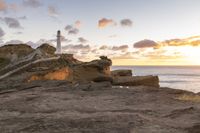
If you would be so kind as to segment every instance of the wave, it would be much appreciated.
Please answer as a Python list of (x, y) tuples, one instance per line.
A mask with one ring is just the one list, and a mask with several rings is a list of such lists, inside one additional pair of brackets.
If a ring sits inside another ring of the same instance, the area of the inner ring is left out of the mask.
[[(187, 81), (178, 80), (174, 80), (172, 81), (160, 81), (160, 83), (187, 83), (188, 82), (188, 83), (192, 81)], [(196, 80), (196, 82), (197, 82), (197, 81)]]
[[(187, 76), (192, 77), (190, 76), (195, 77), (199, 77), (200, 79), (200, 74), (179, 74), (175, 73), (177, 74), (171, 74), (168, 73), (164, 74), (157, 74), (158, 76)], [(156, 74), (155, 74), (155, 75), (156, 75)]]

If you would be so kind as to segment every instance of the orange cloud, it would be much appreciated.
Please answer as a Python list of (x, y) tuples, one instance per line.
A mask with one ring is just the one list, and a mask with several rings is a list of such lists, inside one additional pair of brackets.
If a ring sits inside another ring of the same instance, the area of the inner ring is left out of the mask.
[(0, 0), (0, 12), (7, 12), (9, 9), (14, 11), (18, 10), (18, 5), (14, 4), (15, 3), (11, 3), (9, 4), (5, 2), (7, 1), (3, 0)]
[(75, 27), (78, 28), (80, 28), (82, 24), (81, 25), (81, 21), (77, 20), (75, 23)]
[(7, 5), (4, 0), (0, 0), (0, 11), (6, 11), (7, 9)]
[(160, 43), (160, 46), (200, 46), (200, 36), (194, 36), (190, 37), (181, 39), (173, 39), (164, 41)]
[(104, 28), (110, 25), (111, 25), (115, 26), (116, 24), (117, 23), (113, 21), (115, 20), (103, 18), (100, 20), (99, 19), (98, 26), (100, 28)]

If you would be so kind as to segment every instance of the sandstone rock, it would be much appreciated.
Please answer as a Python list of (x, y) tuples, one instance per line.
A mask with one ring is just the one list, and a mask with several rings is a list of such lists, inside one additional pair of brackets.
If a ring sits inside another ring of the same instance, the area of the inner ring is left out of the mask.
[(113, 85), (128, 86), (139, 86), (141, 85), (146, 86), (159, 87), (159, 80), (158, 76), (132, 76), (134, 77), (128, 76), (124, 76), (120, 77), (115, 77), (113, 80)]
[(9, 59), (10, 61), (14, 61), (29, 54), (35, 50), (28, 45), (24, 44), (18, 44), (16, 45), (12, 44), (8, 44), (10, 45), (5, 45), (1, 47), (0, 48), (0, 58)]
[(115, 71), (111, 71), (111, 75), (114, 77), (119, 76), (132, 76), (132, 70), (113, 70)]
[[(27, 70), (25, 70), (30, 72), (35, 70), (46, 70), (45, 74), (40, 74), (41, 73), (35, 71), (36, 73), (40, 73), (39, 74), (35, 74), (29, 79), (29, 81), (40, 80), (59, 80), (78, 81), (83, 81), (81, 82), (87, 81), (91, 81), (100, 82), (107, 81), (112, 82), (112, 78), (110, 76), (110, 64), (111, 64), (109, 60), (95, 60), (91, 62), (85, 63), (83, 63), (73, 58), (73, 55), (69, 55), (65, 54), (60, 56), (60, 59), (54, 61), (46, 62), (41, 62), (38, 64), (32, 65), (30, 69)], [(59, 68), (55, 71), (51, 72), (57, 67), (62, 67), (60, 68)]]
[(113, 82), (113, 78), (109, 76), (101, 76), (96, 78), (92, 81), (97, 82), (103, 82), (107, 81), (112, 83)]
[(112, 86), (113, 85), (109, 82), (101, 82), (97, 83), (93, 82), (88, 82), (86, 83), (79, 83), (75, 85), (74, 89), (76, 89), (86, 91), (101, 90), (107, 88), (111, 88)]
[(58, 56), (62, 57), (60, 58), (68, 62), (68, 64), (72, 66), (83, 63), (83, 62), (80, 61), (74, 58), (73, 54), (62, 54)]
[(26, 73), (23, 78), (27, 81), (42, 80), (57, 80), (90, 81), (106, 81), (111, 79), (102, 79), (102, 77), (107, 77), (111, 75), (110, 68), (112, 61), (105, 56), (101, 56), (99, 60), (94, 60), (90, 62), (81, 62), (74, 58), (72, 54), (63, 54), (59, 55), (59, 56), (55, 54), (56, 49), (48, 44), (43, 44), (36, 49), (34, 49), (29, 46), (25, 44), (18, 45), (7, 45), (0, 48), (0, 81), (10, 76), (14, 76), (21, 73)]
[(72, 76), (71, 78), (72, 74), (71, 69), (67, 67), (63, 68), (49, 72), (44, 74), (39, 74), (33, 75), (29, 78), (31, 79), (28, 79), (28, 82), (34, 81), (47, 80), (65, 80), (69, 81), (72, 80)]
[(111, 64), (112, 66), (112, 61), (109, 59), (103, 59), (99, 60), (95, 60), (90, 62), (80, 64), (73, 67), (73, 80), (78, 81), (94, 81), (94, 80), (99, 78), (100, 77), (108, 77), (111, 75), (110, 68)]
[(38, 49), (47, 54), (54, 55), (54, 54), (56, 50), (57, 49), (52, 46), (46, 43), (43, 44), (36, 49)]
[(0, 58), (0, 70), (6, 66), (10, 63), (10, 60), (5, 58)]

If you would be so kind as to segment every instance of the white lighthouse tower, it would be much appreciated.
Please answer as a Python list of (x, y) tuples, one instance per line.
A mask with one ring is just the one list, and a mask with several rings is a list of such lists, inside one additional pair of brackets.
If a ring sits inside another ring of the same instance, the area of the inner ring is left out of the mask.
[(56, 54), (62, 54), (61, 41), (61, 31), (59, 29), (57, 32), (57, 41)]

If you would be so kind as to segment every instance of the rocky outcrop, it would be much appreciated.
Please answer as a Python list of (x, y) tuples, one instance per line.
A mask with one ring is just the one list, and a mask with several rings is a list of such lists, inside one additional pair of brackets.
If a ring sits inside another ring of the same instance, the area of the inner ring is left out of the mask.
[(60, 68), (60, 69), (49, 72), (42, 74), (43, 73), (39, 74), (36, 74), (31, 76), (29, 80), (28, 78), (28, 82), (34, 81), (38, 81), (39, 79), (39, 81), (46, 80), (62, 80), (71, 81), (72, 79), (72, 72), (70, 68), (68, 67), (63, 67), (65, 68)]
[[(91, 81), (100, 82), (107, 81), (111, 81), (112, 79), (110, 76), (110, 66), (112, 62), (108, 59), (95, 60), (90, 62), (84, 63), (81, 62), (74, 59), (72, 55), (67, 56), (67, 54), (63, 55), (61, 55), (59, 59), (54, 61), (52, 59), (51, 62), (42, 62), (34, 64), (26, 68), (26, 71), (35, 72), (28, 80), (29, 82), (37, 80), (57, 80), (76, 81), (80, 81), (85, 82), (85, 81), (89, 82)], [(105, 77), (104, 78), (104, 79), (101, 78)], [(105, 78), (106, 76), (107, 78), (107, 79)], [(54, 63), (55, 61), (55, 65)], [(42, 70), (43, 68), (43, 72)]]
[(110, 67), (112, 65), (112, 61), (106, 57), (107, 58), (102, 58), (99, 60), (95, 60), (90, 62), (79, 64), (81, 65), (77, 65), (73, 67), (73, 80), (76, 81), (92, 81), (98, 78), (103, 77), (107, 77), (111, 76)]
[(113, 85), (120, 86), (150, 86), (159, 88), (159, 80), (158, 76), (131, 76), (133, 75), (132, 70), (115, 70), (111, 72), (111, 73), (113, 80)]
[(56, 50), (57, 49), (52, 46), (46, 43), (45, 43), (43, 44), (36, 49), (38, 49), (42, 51), (42, 52), (50, 55), (54, 55)]
[[(105, 56), (100, 56), (100, 59), (89, 62), (82, 62), (74, 58), (72, 54), (62, 54), (56, 55), (55, 53), (56, 49), (48, 44), (43, 44), (36, 49), (32, 49), (30, 46), (23, 44), (19, 45), (10, 45), (4, 46), (0, 48), (0, 52), (8, 52), (6, 53), (0, 53), (0, 58), (7, 59), (7, 60), (0, 60), (0, 66), (4, 66), (4, 68), (0, 69), (0, 81), (11, 76), (15, 76), (23, 72), (23, 76), (19, 78), (29, 82), (35, 81), (54, 80), (63, 80), (73, 82), (109, 82), (114, 85), (125, 86), (134, 86), (143, 85), (148, 86), (159, 87), (159, 80), (157, 76), (154, 76), (132, 77), (132, 70), (116, 70), (111, 72), (110, 67), (112, 64), (111, 60)], [(10, 55), (14, 54), (17, 58)], [(9, 60), (12, 62), (9, 64)], [(8, 63), (5, 67), (7, 61)]]
[(17, 60), (22, 57), (26, 56), (35, 50), (29, 46), (25, 44), (21, 44), (13, 45), (15, 44), (10, 44), (8, 45), (7, 45), (0, 47), (0, 58), (7, 59), (11, 61), (12, 62)]
[(126, 76), (132, 76), (132, 70), (115, 70), (111, 72), (111, 74), (113, 77)]
[(139, 86), (141, 85), (146, 86), (159, 87), (159, 80), (158, 76), (132, 76), (134, 77), (128, 76), (120, 76), (122, 77), (117, 77), (113, 78), (113, 85), (126, 86)]
[(4, 68), (6, 66), (10, 63), (10, 60), (5, 58), (0, 58), (0, 69)]
[[(57, 70), (60, 68), (67, 67), (71, 67), (77, 64), (81, 63), (81, 62), (77, 60), (70, 54), (64, 54), (57, 56), (59, 55), (54, 54), (55, 50), (55, 48), (47, 44), (43, 44), (39, 47), (37, 49), (33, 49), (29, 46), (24, 44), (20, 45), (7, 45), (0, 48), (1, 53), (0, 54), (0, 80), (1, 80), (10, 76), (14, 76), (15, 74), (27, 72), (29, 73), (33, 73), (34, 76), (45, 72), (45, 74), (51, 73), (52, 71)], [(17, 55), (15, 59), (11, 56), (9, 52), (13, 53), (13, 55)], [(27, 76), (23, 78), (27, 80)], [(1, 51), (5, 51), (5, 53), (3, 52)], [(41, 77), (37, 79), (39, 79), (42, 77), (38, 76)]]

